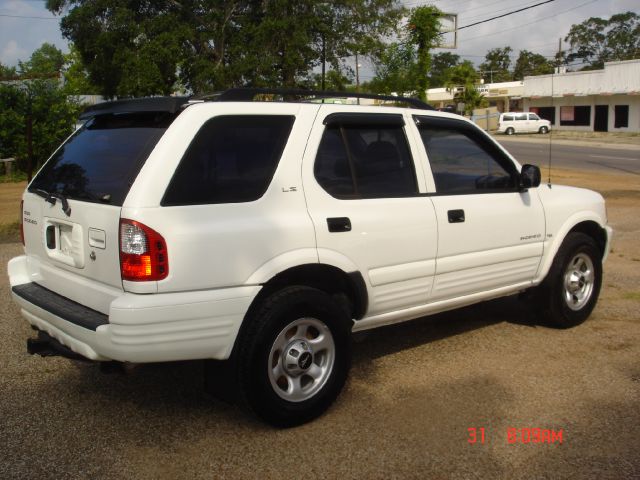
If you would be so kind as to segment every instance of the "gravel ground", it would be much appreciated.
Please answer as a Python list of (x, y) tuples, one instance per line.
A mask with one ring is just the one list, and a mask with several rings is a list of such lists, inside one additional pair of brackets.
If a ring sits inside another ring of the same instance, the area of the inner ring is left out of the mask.
[[(32, 333), (11, 300), (6, 280), (6, 262), (21, 251), (19, 244), (0, 245), (0, 478), (141, 478), (432, 478), (577, 478), (622, 479), (640, 478), (640, 451), (637, 440), (640, 426), (640, 228), (640, 178), (599, 174), (597, 178), (561, 171), (554, 178), (597, 187), (607, 196), (610, 222), (616, 230), (613, 251), (606, 266), (602, 297), (592, 317), (580, 327), (562, 332), (536, 325), (521, 302), (508, 298), (371, 332), (355, 344), (353, 371), (344, 392), (327, 414), (310, 424), (290, 430), (273, 430), (236, 408), (212, 399), (203, 392), (201, 363), (142, 365), (124, 375), (105, 375), (94, 365), (26, 355), (25, 340)], [(563, 434), (562, 444), (508, 443), (507, 427), (552, 429)], [(485, 443), (470, 444), (468, 428), (485, 428)]]

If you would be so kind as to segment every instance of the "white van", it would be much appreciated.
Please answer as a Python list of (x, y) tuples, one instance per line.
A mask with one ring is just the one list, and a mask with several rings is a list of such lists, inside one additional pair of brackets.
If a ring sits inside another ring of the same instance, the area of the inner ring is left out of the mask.
[(500, 114), (498, 126), (498, 132), (513, 136), (514, 133), (538, 133), (545, 134), (549, 132), (551, 128), (550, 121), (540, 118), (537, 114), (528, 112), (509, 112)]

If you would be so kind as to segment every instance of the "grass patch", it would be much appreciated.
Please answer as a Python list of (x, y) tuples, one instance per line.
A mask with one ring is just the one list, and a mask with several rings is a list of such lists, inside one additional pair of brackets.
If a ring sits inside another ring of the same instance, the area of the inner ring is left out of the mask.
[(0, 224), (0, 244), (5, 243), (20, 243), (20, 222), (17, 221), (12, 223), (6, 224)]
[(624, 300), (625, 299), (630, 300), (640, 301), (640, 292), (628, 292), (623, 295)]
[(15, 172), (10, 176), (4, 175), (0, 175), (0, 183), (9, 183), (26, 182), (27, 178), (27, 177), (26, 173), (20, 172)]

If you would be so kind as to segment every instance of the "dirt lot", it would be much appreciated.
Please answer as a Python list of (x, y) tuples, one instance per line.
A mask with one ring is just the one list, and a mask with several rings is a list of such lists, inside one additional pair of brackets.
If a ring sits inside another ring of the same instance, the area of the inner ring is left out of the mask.
[[(0, 478), (545, 478), (623, 479), (640, 478), (640, 301), (640, 177), (554, 171), (555, 182), (586, 186), (599, 190), (607, 197), (610, 222), (615, 230), (614, 248), (606, 265), (602, 297), (592, 317), (579, 328), (563, 331), (537, 326), (523, 305), (513, 297), (376, 331), (355, 344), (354, 364), (348, 385), (335, 406), (325, 416), (306, 426), (289, 430), (272, 430), (239, 410), (203, 395), (200, 363), (142, 366), (125, 375), (102, 375), (95, 365), (73, 363), (64, 359), (28, 356), (23, 345), (31, 332), (10, 300), (6, 279), (6, 261), (21, 251), (19, 244), (0, 245)], [(562, 433), (562, 444), (509, 443), (507, 428), (547, 428)], [(478, 442), (469, 444), (469, 428), (476, 428)]]

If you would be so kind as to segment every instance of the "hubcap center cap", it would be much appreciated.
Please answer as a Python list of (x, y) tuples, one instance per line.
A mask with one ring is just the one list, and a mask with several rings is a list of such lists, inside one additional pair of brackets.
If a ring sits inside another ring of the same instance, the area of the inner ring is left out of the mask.
[(296, 376), (302, 375), (304, 373), (312, 366), (314, 357), (312, 349), (307, 341), (303, 340), (297, 339), (292, 341), (283, 352), (283, 365), (285, 370), (289, 375)]

